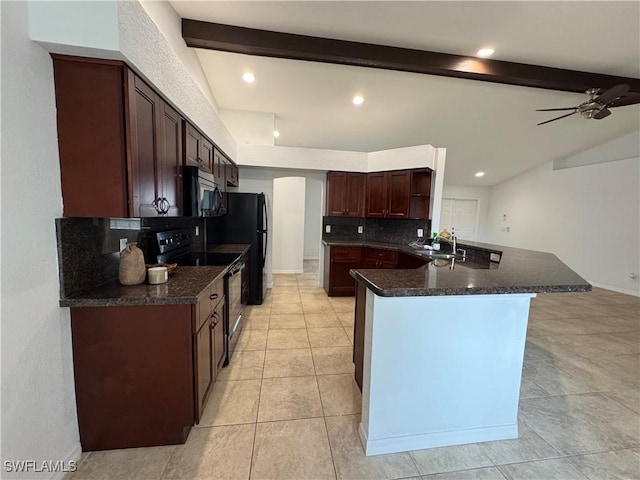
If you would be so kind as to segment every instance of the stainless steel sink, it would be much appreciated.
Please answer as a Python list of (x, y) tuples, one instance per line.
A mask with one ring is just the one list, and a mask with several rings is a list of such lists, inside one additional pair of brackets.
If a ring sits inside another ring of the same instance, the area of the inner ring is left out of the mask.
[(450, 253), (446, 253), (438, 251), (429, 250), (426, 250), (418, 252), (418, 256), (430, 259), (450, 259), (459, 257), (461, 256), (455, 254), (451, 252)]

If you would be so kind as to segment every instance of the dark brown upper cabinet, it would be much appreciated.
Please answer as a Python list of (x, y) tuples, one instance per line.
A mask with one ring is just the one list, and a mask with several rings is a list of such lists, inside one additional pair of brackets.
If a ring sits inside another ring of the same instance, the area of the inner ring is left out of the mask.
[(409, 218), (414, 219), (429, 219), (431, 185), (432, 181), (432, 170), (428, 168), (411, 170), (410, 205)]
[(409, 218), (410, 178), (411, 170), (400, 170), (398, 171), (392, 171), (369, 173), (366, 176), (366, 207), (365, 216), (369, 218)]
[(182, 145), (181, 124), (181, 116), (137, 76), (129, 75), (130, 89), (131, 149), (131, 174), (133, 190), (133, 217), (150, 217), (162, 215), (179, 216), (181, 209), (181, 191), (180, 172)]
[(225, 167), (225, 174), (227, 186), (238, 187), (238, 179), (239, 175), (238, 168), (231, 160), (226, 157), (223, 157), (223, 163)]
[(184, 121), (184, 161), (185, 165), (196, 166), (204, 169), (214, 174), (214, 148), (213, 144), (210, 140), (188, 121)]
[(341, 216), (364, 217), (364, 200), (365, 174), (361, 173), (345, 172), (327, 172), (327, 193), (326, 214), (329, 216)]
[(123, 62), (72, 57), (53, 54), (62, 191), (65, 216), (88, 217), (133, 217), (167, 215), (178, 215), (180, 211), (180, 182), (179, 171), (182, 151), (181, 118), (159, 95), (132, 72)]

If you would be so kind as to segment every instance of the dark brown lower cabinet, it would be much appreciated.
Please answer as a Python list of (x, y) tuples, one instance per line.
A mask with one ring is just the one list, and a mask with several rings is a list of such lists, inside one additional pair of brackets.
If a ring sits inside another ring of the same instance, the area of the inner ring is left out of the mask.
[(356, 302), (354, 328), (354, 336), (353, 359), (355, 366), (355, 381), (362, 392), (363, 372), (364, 340), (365, 330), (366, 298), (366, 287), (362, 284), (358, 282), (356, 284)]
[(353, 296), (355, 293), (355, 280), (348, 272), (352, 269), (362, 268), (362, 247), (337, 246), (325, 248), (324, 288), (329, 296)]
[(225, 345), (225, 305), (221, 279), (202, 293), (197, 304), (100, 307), (75, 307), (71, 309), (72, 341), (77, 411), (82, 451), (89, 451), (176, 444), (184, 443), (191, 429), (201, 418), (215, 380), (226, 356)]
[(160, 306), (86, 307), (71, 309), (73, 355), (77, 411), (82, 451), (87, 451), (184, 443), (195, 419), (194, 356), (199, 359), (193, 344), (192, 309), (190, 305), (164, 305)]

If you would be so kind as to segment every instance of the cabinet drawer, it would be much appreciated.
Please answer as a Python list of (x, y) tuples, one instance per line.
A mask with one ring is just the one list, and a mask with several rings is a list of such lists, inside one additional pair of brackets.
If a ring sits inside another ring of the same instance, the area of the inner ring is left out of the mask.
[(393, 263), (397, 263), (398, 259), (398, 252), (392, 250), (373, 248), (367, 248), (365, 255), (367, 259), (372, 259), (379, 260), (383, 262)]
[(198, 298), (198, 302), (197, 306), (198, 316), (197, 324), (196, 328), (199, 328), (207, 319), (213, 311), (215, 306), (224, 298), (224, 283), (222, 279), (207, 287)]
[(362, 247), (331, 247), (331, 261), (359, 261), (362, 256)]

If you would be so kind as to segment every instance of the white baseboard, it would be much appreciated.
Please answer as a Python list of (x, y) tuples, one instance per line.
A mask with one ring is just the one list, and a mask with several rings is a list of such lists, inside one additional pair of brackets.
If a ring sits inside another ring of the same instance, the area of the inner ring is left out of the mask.
[[(68, 453), (63, 460), (65, 466), (69, 466), (70, 462), (75, 462), (77, 468), (79, 465), (82, 452), (80, 441), (76, 443)], [(64, 478), (69, 472), (60, 471), (58, 472), (52, 472), (51, 480), (60, 480)]]
[(364, 447), (367, 456), (410, 451), (438, 447), (518, 438), (518, 430), (517, 425), (511, 425), (488, 427), (474, 429), (453, 431), (384, 438), (374, 440), (368, 439), (361, 422), (359, 428), (359, 435)]
[(303, 257), (303, 260), (308, 260), (319, 261), (319, 257), (317, 256), (313, 257)]
[(595, 287), (604, 289), (634, 296), (639, 297), (640, 297), (640, 291), (638, 291), (623, 289), (616, 287), (608, 285), (596, 283), (597, 282), (591, 282), (590, 280), (589, 284), (590, 283)]
[(272, 270), (272, 273), (275, 274), (301, 274), (303, 273), (303, 269), (291, 269), (289, 270)]

